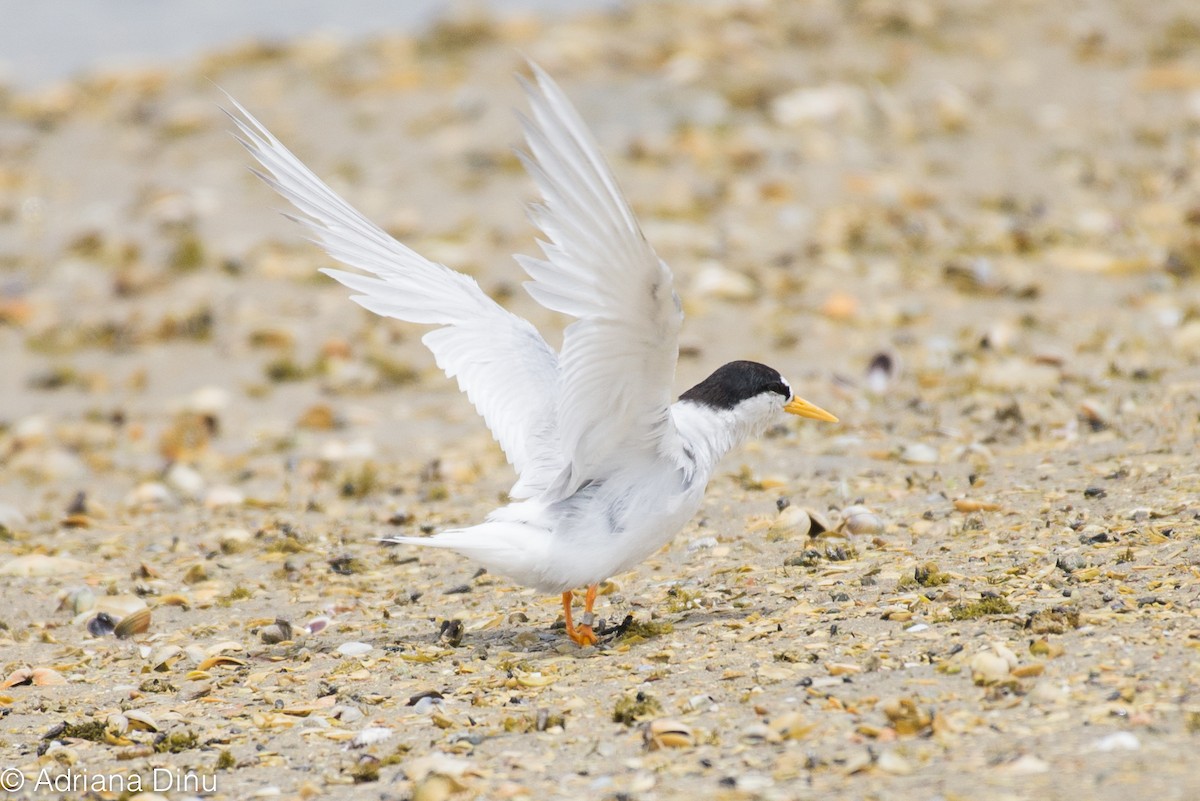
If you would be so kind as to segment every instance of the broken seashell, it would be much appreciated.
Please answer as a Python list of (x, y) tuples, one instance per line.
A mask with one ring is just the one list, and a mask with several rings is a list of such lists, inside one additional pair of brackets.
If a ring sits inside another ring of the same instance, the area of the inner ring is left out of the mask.
[(165, 595), (158, 599), (156, 606), (175, 606), (187, 610), (190, 606), (190, 602), (187, 597), (179, 593), (173, 593)]
[(145, 633), (149, 628), (151, 616), (151, 612), (148, 607), (144, 607), (121, 619), (112, 632), (119, 638), (124, 639), (139, 634)]
[(373, 646), (364, 642), (351, 641), (342, 644), (337, 648), (337, 652), (345, 656), (361, 656), (371, 651)]
[(815, 729), (816, 724), (808, 722), (799, 712), (788, 712), (769, 722), (768, 729), (782, 740), (797, 740), (801, 739)]
[(247, 662), (241, 659), (224, 654), (219, 654), (203, 660), (197, 667), (197, 671), (206, 672), (212, 667), (224, 665), (227, 666), (245, 666)]
[(812, 526), (812, 519), (806, 509), (795, 506), (786, 506), (771, 523), (767, 536), (768, 540), (776, 540), (795, 537), (802, 538), (810, 534)]
[(148, 657), (148, 661), (152, 669), (159, 672), (164, 672), (183, 657), (184, 653), (183, 649), (179, 646), (175, 645), (165, 645), (152, 651)]
[(646, 747), (651, 751), (666, 748), (682, 748), (694, 746), (696, 742), (693, 730), (685, 724), (679, 721), (668, 719), (659, 719), (650, 722), (644, 727), (643, 734)]
[(124, 716), (127, 720), (129, 729), (140, 731), (159, 732), (159, 726), (156, 720), (148, 714), (138, 710), (129, 710), (124, 713)]
[(881, 518), (864, 505), (854, 504), (842, 510), (844, 528), (852, 535), (873, 535), (883, 532), (884, 524)]
[(54, 669), (48, 668), (21, 668), (12, 672), (0, 685), (0, 689), (23, 685), (46, 686), (57, 685), (66, 683), (66, 679)]

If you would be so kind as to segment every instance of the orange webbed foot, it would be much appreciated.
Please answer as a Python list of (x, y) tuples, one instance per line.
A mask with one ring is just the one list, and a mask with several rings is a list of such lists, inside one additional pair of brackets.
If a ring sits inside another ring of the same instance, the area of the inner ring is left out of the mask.
[(592, 627), (594, 615), (592, 610), (597, 592), (597, 585), (589, 585), (585, 597), (585, 611), (582, 623), (576, 627), (573, 623), (571, 607), (573, 596), (570, 591), (564, 592), (562, 598), (567, 636), (580, 647), (594, 646), (600, 641)]

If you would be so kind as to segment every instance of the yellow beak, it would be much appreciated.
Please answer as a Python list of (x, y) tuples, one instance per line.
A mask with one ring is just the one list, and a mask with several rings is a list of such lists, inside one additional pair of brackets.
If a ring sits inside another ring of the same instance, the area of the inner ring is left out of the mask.
[(827, 422), (838, 422), (838, 418), (832, 414), (809, 402), (798, 397), (794, 396), (784, 407), (784, 411), (799, 416)]

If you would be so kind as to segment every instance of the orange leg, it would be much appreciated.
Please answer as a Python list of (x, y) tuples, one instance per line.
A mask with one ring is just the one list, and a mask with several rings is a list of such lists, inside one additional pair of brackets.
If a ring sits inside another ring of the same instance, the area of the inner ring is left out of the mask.
[(562, 594), (566, 632), (568, 636), (572, 641), (581, 646), (594, 645), (599, 641), (592, 628), (594, 616), (592, 611), (597, 591), (597, 585), (590, 585), (585, 596), (585, 613), (581, 625), (577, 627), (573, 624), (572, 611), (573, 593), (568, 591)]

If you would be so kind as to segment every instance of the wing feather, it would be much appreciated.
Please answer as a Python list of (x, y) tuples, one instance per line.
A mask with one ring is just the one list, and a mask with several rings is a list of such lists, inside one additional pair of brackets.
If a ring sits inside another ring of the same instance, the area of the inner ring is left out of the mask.
[(374, 313), (411, 322), (440, 326), (424, 335), (422, 342), (432, 351), (438, 366), (456, 380), (485, 421), (520, 477), (512, 492), (515, 497), (530, 497), (562, 469), (553, 429), (558, 357), (529, 322), (508, 312), (483, 293), (474, 279), (426, 259), (385, 233), (334, 193), (233, 98), (229, 98), (238, 113), (229, 115), (238, 128), (239, 139), (265, 171), (254, 171), (300, 213), (288, 216), (305, 226), (331, 257), (361, 272), (326, 269), (322, 271), (357, 293), (351, 299)]
[(545, 236), (543, 258), (517, 257), (531, 279), (525, 286), (533, 298), (546, 307), (577, 318), (566, 330), (560, 354), (556, 420), (564, 467), (548, 490), (549, 496), (568, 496), (588, 479), (612, 467), (632, 449), (657, 449), (671, 428), (669, 409), (682, 315), (670, 271), (646, 241), (629, 206), (580, 116), (550, 77), (533, 64), (535, 83), (525, 83), (533, 115), (523, 120), (529, 152), (523, 159), (544, 200), (531, 208), (531, 218)]
[(333, 258), (362, 272), (322, 270), (357, 293), (351, 299), (374, 313), (438, 327), (423, 338), (439, 365), (471, 399), (521, 477), (511, 493), (518, 498), (541, 494), (552, 500), (570, 495), (586, 481), (617, 465), (632, 450), (657, 449), (672, 430), (669, 409), (682, 313), (669, 268), (655, 255), (584, 123), (556, 84), (534, 64), (534, 83), (524, 81), (532, 116), (521, 118), (530, 152), (519, 154), (544, 199), (530, 207), (530, 217), (544, 235), (543, 258), (517, 256), (529, 279), (525, 289), (544, 307), (577, 318), (565, 330), (562, 352), (557, 356), (532, 325), (491, 301), (471, 278), (427, 260), (386, 234), (338, 197), (232, 98), (242, 142), (265, 170), (261, 177), (300, 211), (295, 217)]

